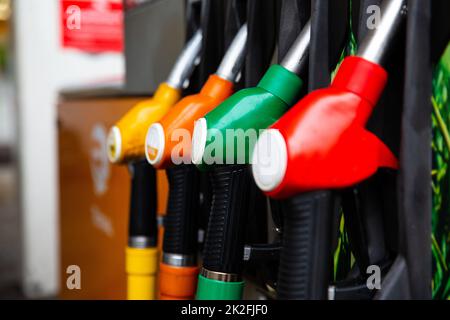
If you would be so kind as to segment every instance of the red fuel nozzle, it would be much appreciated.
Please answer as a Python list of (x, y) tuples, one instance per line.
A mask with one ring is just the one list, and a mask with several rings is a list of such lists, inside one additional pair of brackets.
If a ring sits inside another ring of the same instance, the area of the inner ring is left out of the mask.
[(262, 134), (255, 148), (253, 159), (253, 173), (258, 186), (268, 195), (275, 198), (285, 198), (306, 191), (343, 188), (354, 185), (370, 177), (381, 167), (398, 169), (398, 161), (389, 149), (373, 134), (364, 128), (387, 82), (387, 72), (380, 66), (359, 57), (348, 57), (343, 62), (332, 84), (329, 88), (313, 92), (298, 103), (266, 132)]

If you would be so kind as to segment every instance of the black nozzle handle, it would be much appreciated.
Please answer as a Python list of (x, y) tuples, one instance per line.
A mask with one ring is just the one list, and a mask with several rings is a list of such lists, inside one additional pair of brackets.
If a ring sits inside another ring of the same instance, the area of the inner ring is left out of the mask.
[(239, 275), (241, 273), (244, 247), (244, 242), (245, 222), (247, 218), (248, 202), (246, 197), (251, 182), (247, 165), (229, 165), (214, 168), (210, 175), (212, 190), (212, 205), (205, 240), (203, 258), (203, 267), (210, 271)]
[(284, 226), (280, 261), (277, 285), (277, 298), (288, 300), (326, 300), (330, 276), (332, 272), (332, 231), (333, 219), (336, 210), (332, 192), (328, 191), (319, 191), (299, 195), (283, 201)]
[[(199, 196), (198, 187), (198, 170), (192, 165), (180, 165), (166, 170), (169, 183), (169, 191), (167, 211), (164, 221), (164, 225), (165, 229), (164, 233), (163, 250), (164, 254), (170, 254), (188, 256), (195, 256), (197, 252)], [(195, 263), (195, 261), (190, 261), (190, 264)]]
[(156, 184), (156, 170), (145, 160), (130, 163), (131, 187), (130, 205), (129, 228), (129, 247), (143, 248), (156, 246), (157, 240), (157, 211)]

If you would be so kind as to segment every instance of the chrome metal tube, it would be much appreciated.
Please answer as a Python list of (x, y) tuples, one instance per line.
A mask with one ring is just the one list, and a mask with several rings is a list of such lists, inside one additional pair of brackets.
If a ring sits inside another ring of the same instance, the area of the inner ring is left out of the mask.
[(226, 53), (216, 73), (220, 77), (227, 80), (235, 82), (238, 75), (241, 70), (246, 54), (247, 44), (248, 28), (246, 22), (240, 29), (233, 40)]
[(218, 272), (213, 271), (202, 268), (200, 274), (204, 277), (213, 280), (225, 282), (236, 282), (241, 281), (241, 279), (240, 275)]
[(308, 21), (282, 61), (281, 66), (294, 73), (298, 75), (304, 68), (306, 66), (308, 59), (309, 50), (311, 34), (311, 23), (312, 22)]
[(128, 246), (132, 248), (137, 248), (142, 249), (151, 247), (151, 245), (152, 243), (150, 238), (145, 236), (133, 236), (128, 239)]
[(162, 262), (168, 265), (179, 267), (193, 266), (196, 264), (196, 260), (195, 256), (191, 255), (176, 254), (170, 253), (163, 253)]
[(368, 32), (359, 49), (357, 55), (367, 60), (377, 64), (382, 64), (386, 49), (400, 26), (404, 16), (407, 11), (406, 0), (384, 0), (381, 6), (381, 18), (378, 26)]
[(194, 35), (188, 42), (185, 47), (175, 64), (166, 82), (170, 86), (177, 89), (182, 89), (184, 84), (190, 77), (196, 65), (199, 61), (202, 44), (203, 35), (201, 30), (198, 30)]

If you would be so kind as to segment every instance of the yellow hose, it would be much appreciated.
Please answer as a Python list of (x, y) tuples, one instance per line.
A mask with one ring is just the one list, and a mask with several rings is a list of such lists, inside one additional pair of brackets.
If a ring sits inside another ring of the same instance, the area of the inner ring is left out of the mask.
[(128, 300), (152, 300), (156, 299), (156, 276), (158, 268), (158, 250), (156, 247), (146, 248), (136, 248), (126, 247), (126, 261), (127, 283), (127, 296)]

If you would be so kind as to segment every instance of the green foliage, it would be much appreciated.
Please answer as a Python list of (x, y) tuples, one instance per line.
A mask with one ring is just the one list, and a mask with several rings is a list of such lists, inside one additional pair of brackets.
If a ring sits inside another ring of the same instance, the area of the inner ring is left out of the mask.
[(342, 280), (346, 278), (354, 263), (354, 259), (350, 249), (348, 234), (345, 228), (345, 222), (344, 217), (342, 211), (341, 214), (340, 227), (338, 235), (338, 241), (333, 260), (334, 264), (334, 270), (333, 277), (334, 281)]
[[(333, 261), (334, 265), (334, 272), (333, 277), (335, 281), (341, 280), (345, 278), (352, 267), (354, 263), (354, 259), (350, 249), (349, 240), (347, 232), (345, 226), (345, 222), (344, 217), (341, 211), (340, 229), (339, 230), (337, 247), (334, 253)], [(351, 55), (355, 55), (357, 51), (357, 44), (355, 36), (352, 29), (352, 23), (350, 18), (350, 30), (347, 46), (342, 52), (340, 59), (340, 61), (332, 73), (331, 77), (333, 80), (337, 72), (345, 57)], [(350, 11), (350, 17), (352, 16)], [(351, 9), (351, 2), (350, 7)]]
[(450, 171), (448, 167), (450, 162), (450, 101), (449, 97), (450, 87), (450, 44), (435, 71), (433, 82), (433, 95), (432, 99), (433, 111), (432, 117), (433, 133), (432, 149), (433, 153), (432, 187), (433, 195), (432, 220), (432, 245), (433, 269), (432, 290), (434, 299), (450, 300), (450, 223)]

